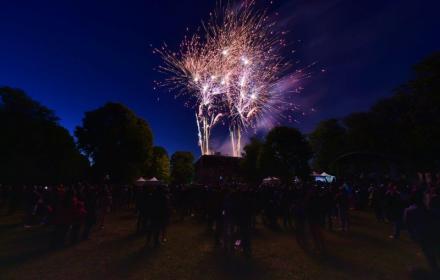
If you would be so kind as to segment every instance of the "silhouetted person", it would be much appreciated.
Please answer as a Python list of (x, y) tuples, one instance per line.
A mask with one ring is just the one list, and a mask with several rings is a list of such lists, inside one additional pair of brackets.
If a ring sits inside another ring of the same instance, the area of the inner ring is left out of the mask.
[(24, 227), (31, 227), (34, 221), (34, 216), (36, 211), (36, 205), (39, 198), (39, 196), (37, 192), (36, 187), (26, 186), (24, 192), (24, 196), (25, 216)]
[(100, 192), (99, 191), (98, 200), (98, 225), (100, 229), (104, 228), (104, 224), (106, 215), (110, 212), (112, 204), (112, 194), (109, 187), (110, 186), (104, 185)]
[(380, 186), (373, 189), (373, 191), (371, 201), (371, 205), (374, 210), (377, 221), (382, 222), (386, 221), (385, 220), (384, 208), (385, 206), (385, 188), (382, 186)]
[(71, 244), (74, 244), (78, 242), (81, 226), (83, 225), (86, 215), (86, 210), (84, 205), (84, 201), (77, 195), (76, 196), (75, 191), (72, 200), (72, 223), (70, 236), (70, 240)]
[(63, 186), (59, 186), (57, 190), (57, 197), (56, 206), (54, 210), (54, 225), (55, 227), (53, 235), (53, 246), (57, 248), (64, 246), (65, 239), (72, 221), (72, 214), (73, 208), (72, 206), (73, 192), (70, 190), (66, 192)]
[(247, 189), (243, 189), (245, 190), (240, 191), (237, 198), (237, 223), (242, 247), (245, 255), (250, 256), (252, 252), (251, 243), (251, 230), (253, 211), (254, 205), (253, 207), (253, 202), (251, 194)]
[(154, 246), (156, 247), (160, 244), (159, 240), (160, 230), (166, 227), (167, 215), (167, 198), (165, 193), (162, 187), (155, 187), (154, 191), (152, 192), (150, 202), (149, 200), (150, 206), (148, 209), (149, 213), (146, 214), (149, 218), (149, 226), (147, 234), (147, 244), (149, 244), (152, 236)]
[(302, 249), (307, 250), (308, 250), (308, 248), (306, 236), (306, 214), (304, 197), (302, 196), (295, 201), (293, 208), (293, 214), (295, 229), (295, 236), (298, 244)]
[(84, 198), (84, 204), (86, 212), (84, 224), (84, 228), (82, 236), (83, 241), (84, 240), (89, 239), (90, 233), (94, 225), (96, 224), (97, 220), (97, 199), (98, 195), (96, 189), (93, 187), (89, 187), (85, 189)]
[(349, 196), (345, 188), (341, 187), (337, 195), (336, 196), (336, 201), (339, 214), (339, 217), (342, 231), (348, 231), (349, 229)]
[(393, 223), (394, 227), (394, 233), (389, 237), (395, 239), (400, 239), (400, 233), (402, 225), (404, 206), (401, 196), (401, 194), (398, 190), (396, 185), (392, 184), (391, 183), (386, 194), (386, 200), (387, 216), (389, 220)]
[(20, 187), (16, 186), (10, 186), (9, 190), (9, 197), (8, 214), (10, 215), (14, 213), (15, 213), (19, 203), (20, 193)]
[(308, 222), (311, 235), (314, 242), (315, 250), (321, 254), (325, 254), (326, 250), (322, 233), (321, 226), (321, 219), (323, 211), (323, 206), (319, 197), (317, 191), (315, 187), (311, 187), (306, 197), (306, 206), (305, 204), (307, 222)]
[(404, 217), (410, 236), (420, 247), (430, 266), (433, 270), (438, 271), (438, 262), (440, 259), (440, 251), (438, 238), (440, 233), (439, 228), (439, 221), (435, 214), (429, 212), (423, 202), (423, 193), (418, 192), (413, 195), (411, 204), (405, 211)]

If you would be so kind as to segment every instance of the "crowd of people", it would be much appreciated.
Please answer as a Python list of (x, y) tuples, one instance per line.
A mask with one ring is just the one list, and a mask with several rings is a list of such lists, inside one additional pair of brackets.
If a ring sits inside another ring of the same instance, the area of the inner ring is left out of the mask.
[(12, 214), (20, 208), (24, 209), (24, 228), (30, 228), (37, 225), (44, 225), (53, 226), (53, 235), (51, 239), (53, 247), (61, 247), (68, 243), (73, 244), (79, 241), (88, 239), (91, 233), (92, 227), (97, 226), (103, 228), (106, 215), (111, 209), (113, 195), (108, 185), (77, 184), (68, 186), (61, 185), (53, 186), (25, 186), (21, 187), (1, 186), (0, 210), (2, 210), (8, 214)]
[(350, 232), (350, 211), (354, 209), (361, 210), (372, 209), (378, 222), (392, 225), (391, 239), (399, 239), (401, 230), (406, 229), (411, 237), (420, 247), (432, 268), (437, 270), (440, 253), (440, 187), (439, 182), (423, 183), (410, 185), (403, 182), (391, 182), (387, 184), (376, 184), (344, 181), (340, 183), (297, 183), (290, 185), (285, 185), (279, 182), (272, 182), (253, 187), (241, 184), (233, 184), (217, 187), (197, 185), (178, 186), (152, 185), (142, 186), (126, 185), (122, 186), (106, 184), (79, 184), (68, 186), (29, 186), (21, 188), (0, 185), (0, 211), (11, 214), (22, 206), (25, 214), (24, 227), (31, 227), (38, 224), (53, 226), (52, 246), (59, 247), (88, 239), (93, 228), (99, 229), (104, 227), (106, 215), (110, 212), (125, 208), (136, 214), (137, 218), (134, 231), (138, 234), (145, 235), (145, 246), (156, 246), (167, 241), (167, 228), (172, 217), (178, 222), (190, 217), (204, 223), (212, 235), (214, 245), (228, 252), (240, 250), (247, 256), (252, 255), (252, 234), (257, 226), (261, 224), (273, 230), (292, 229), (299, 245), (305, 249), (324, 256), (327, 252), (322, 230), (339, 230), (343, 232)]

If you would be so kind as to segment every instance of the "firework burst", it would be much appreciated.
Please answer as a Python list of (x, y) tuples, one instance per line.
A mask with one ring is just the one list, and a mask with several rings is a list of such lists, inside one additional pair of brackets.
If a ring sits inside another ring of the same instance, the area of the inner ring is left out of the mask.
[(193, 106), (196, 110), (196, 120), (198, 129), (199, 143), (202, 154), (211, 154), (209, 142), (212, 128), (222, 120), (228, 123), (231, 140), (233, 156), (240, 156), (241, 148), (241, 136), (247, 129), (256, 127), (262, 120), (267, 118), (276, 119), (286, 111), (292, 110), (295, 106), (290, 100), (290, 95), (299, 89), (292, 90), (298, 80), (307, 77), (309, 73), (299, 70), (289, 74), (291, 64), (281, 55), (286, 47), (285, 32), (277, 30), (275, 21), (271, 21), (265, 11), (256, 10), (254, 0), (236, 7), (229, 4), (211, 15), (207, 23), (203, 25), (203, 37), (198, 33), (184, 39), (178, 52), (171, 52), (166, 45), (154, 51), (163, 58), (164, 64), (159, 67), (159, 71), (168, 74), (168, 78), (161, 82), (160, 86), (166, 86), (178, 96), (183, 95), (189, 96), (194, 101)]

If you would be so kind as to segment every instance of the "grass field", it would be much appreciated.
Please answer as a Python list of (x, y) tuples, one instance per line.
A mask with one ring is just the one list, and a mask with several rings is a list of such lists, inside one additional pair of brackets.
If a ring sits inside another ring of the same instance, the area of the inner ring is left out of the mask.
[(377, 223), (369, 213), (352, 212), (352, 231), (348, 233), (325, 231), (325, 238), (329, 252), (328, 257), (322, 258), (306, 253), (297, 245), (293, 232), (287, 231), (274, 232), (259, 225), (253, 239), (253, 257), (248, 259), (238, 253), (227, 255), (219, 249), (214, 248), (211, 235), (207, 233), (205, 226), (193, 220), (172, 223), (169, 229), (168, 242), (156, 249), (144, 247), (145, 238), (134, 235), (135, 218), (131, 212), (123, 211), (111, 214), (104, 229), (93, 232), (92, 239), (58, 251), (48, 250), (50, 229), (45, 227), (23, 228), (20, 216), (0, 216), (0, 279), (184, 279), (425, 279), (427, 268), (425, 260), (418, 248), (409, 240), (405, 231), (401, 240), (393, 240), (387, 239), (392, 226)]

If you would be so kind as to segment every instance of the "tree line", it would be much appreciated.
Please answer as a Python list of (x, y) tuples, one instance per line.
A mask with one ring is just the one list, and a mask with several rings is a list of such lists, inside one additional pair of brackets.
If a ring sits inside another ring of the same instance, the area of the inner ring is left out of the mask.
[(330, 119), (321, 121), (311, 133), (304, 135), (294, 128), (278, 127), (272, 129), (264, 139), (253, 138), (244, 150), (243, 173), (250, 183), (259, 183), (264, 177), (273, 176), (286, 180), (308, 177), (310, 173), (309, 164), (313, 170), (320, 172), (329, 172), (344, 178), (364, 176), (380, 177), (389, 176), (394, 173), (397, 177), (402, 174), (413, 175), (418, 172), (437, 173), (440, 169), (440, 52), (436, 52), (424, 59), (413, 67), (413, 75), (410, 80), (397, 88), (392, 96), (380, 100), (372, 106), (369, 111), (352, 113), (341, 119)]
[(0, 87), (0, 129), (1, 133), (0, 142), (0, 184), (51, 184), (76, 182), (80, 180), (110, 180), (114, 182), (130, 182), (141, 176), (150, 177), (154, 176), (163, 181), (177, 183), (187, 183), (191, 180), (193, 156), (190, 152), (179, 151), (174, 153), (170, 159), (165, 148), (153, 145), (153, 134), (148, 123), (124, 105), (117, 103), (108, 103), (98, 109), (85, 113), (82, 124), (76, 127), (74, 133), (76, 140), (68, 131), (59, 124), (59, 119), (52, 110), (32, 99), (23, 90), (7, 87)]
[(393, 169), (397, 173), (413, 174), (417, 172), (434, 172), (439, 170), (440, 162), (440, 52), (436, 52), (424, 59), (413, 67), (413, 74), (410, 80), (396, 88), (392, 96), (380, 100), (373, 105), (369, 111), (353, 113), (341, 119), (331, 119), (322, 121), (308, 137), (314, 153), (313, 168), (317, 170), (336, 172), (351, 171), (357, 174), (363, 170), (377, 171), (373, 169), (388, 170)]
[[(332, 172), (338, 175), (357, 174), (364, 172), (387, 172), (394, 171), (408, 174), (423, 171), (438, 171), (440, 166), (440, 52), (436, 52), (415, 65), (413, 76), (410, 80), (397, 88), (392, 96), (378, 101), (369, 111), (352, 113), (344, 118), (323, 120), (308, 136), (291, 127), (275, 127), (262, 139), (254, 138), (244, 147), (241, 173), (248, 182), (254, 184), (269, 176), (277, 177), (286, 182), (296, 178), (307, 178), (312, 170)], [(121, 103), (108, 103), (95, 110), (85, 113), (82, 122), (74, 131), (75, 138), (59, 124), (59, 119), (52, 110), (32, 99), (23, 90), (0, 86), (0, 183), (13, 184), (41, 184), (64, 183), (87, 179), (92, 180), (108, 179), (115, 182), (129, 182), (141, 176), (156, 177), (163, 181), (178, 184), (190, 183), (194, 173), (193, 156), (190, 152), (178, 151), (170, 157), (165, 148), (154, 145), (152, 132), (149, 124)]]

